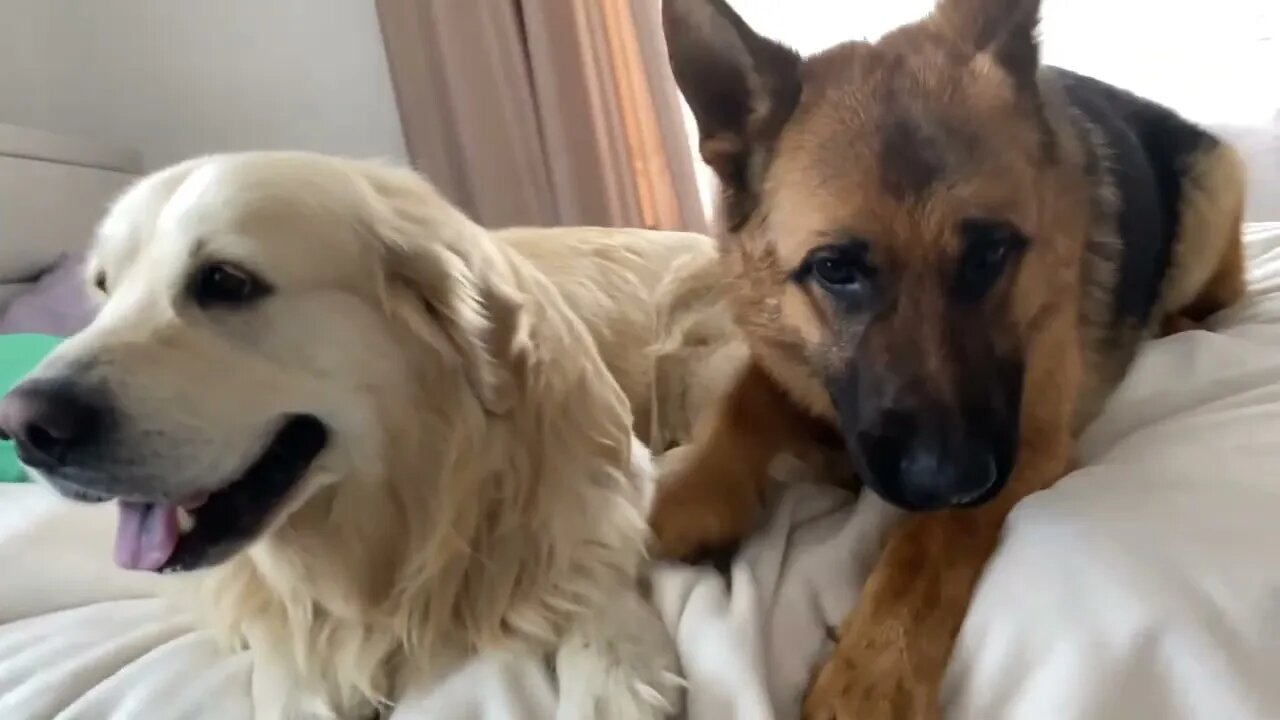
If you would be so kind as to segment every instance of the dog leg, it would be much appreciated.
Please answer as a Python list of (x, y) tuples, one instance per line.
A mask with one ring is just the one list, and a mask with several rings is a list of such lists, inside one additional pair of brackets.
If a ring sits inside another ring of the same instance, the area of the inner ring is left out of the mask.
[(655, 609), (642, 598), (638, 590), (626, 590), (612, 595), (576, 623), (557, 652), (556, 671), (560, 684), (557, 720), (656, 720), (673, 716), (681, 706), (683, 683), (678, 673), (678, 662), (673, 640)]
[(1162, 295), (1166, 313), (1161, 323), (1160, 334), (1165, 335), (1198, 327), (1210, 316), (1233, 305), (1243, 297), (1246, 289), (1243, 245), (1241, 234), (1245, 189), (1245, 171), (1239, 155), (1230, 145), (1222, 144), (1197, 156), (1192, 162), (1188, 180), (1183, 183), (1183, 197), (1175, 254)]
[(1072, 445), (1071, 429), (1083, 371), (1076, 319), (1063, 312), (1054, 329), (1046, 328), (1028, 353), (1018, 461), (1008, 485), (997, 498), (979, 507), (908, 516), (893, 530), (853, 612), (845, 619), (833, 654), (812, 682), (804, 707), (805, 720), (932, 720), (941, 716), (940, 689), (955, 640), (986, 562), (996, 547), (1005, 517), (1019, 500), (1056, 482), (1068, 469)]
[(753, 361), (727, 392), (694, 443), (691, 456), (678, 463), (670, 476), (660, 481), (658, 493), (650, 519), (659, 556), (692, 561), (735, 547), (759, 519), (764, 489), (770, 477), (769, 467), (776, 456), (794, 446), (809, 444), (816, 420), (803, 414), (770, 376)]
[(1243, 245), (1236, 222), (1234, 236), (1228, 243), (1216, 269), (1207, 282), (1186, 306), (1165, 316), (1161, 330), (1161, 336), (1197, 328), (1207, 319), (1218, 312), (1230, 307), (1243, 298), (1245, 291), (1245, 273)]

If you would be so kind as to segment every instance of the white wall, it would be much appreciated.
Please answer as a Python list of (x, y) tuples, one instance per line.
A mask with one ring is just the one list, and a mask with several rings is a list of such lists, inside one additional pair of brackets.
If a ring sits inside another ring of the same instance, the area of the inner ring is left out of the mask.
[[(1219, 132), (1241, 149), (1250, 171), (1247, 220), (1280, 221), (1280, 79), (1280, 0), (1213, 0), (1206, 2), (1159, 0), (1042, 0), (1041, 45), (1045, 62), (1087, 74), (1154, 99)], [(788, 44), (807, 55), (849, 39), (874, 39), (893, 28), (926, 15), (936, 0), (730, 0), (731, 5), (758, 31)], [(715, 192), (713, 175), (699, 162), (699, 177), (705, 200)]]
[(0, 122), (105, 140), (138, 148), (150, 168), (211, 151), (266, 148), (297, 148), (363, 156), (406, 157), (373, 0), (0, 0)]
[[(1167, 0), (1042, 0), (1041, 43), (1045, 62), (1087, 74), (1131, 90), (1168, 105), (1199, 122), (1209, 124), (1271, 124), (1280, 109), (1280, 83), (1274, 76), (1280, 65), (1280, 0), (1213, 0), (1209, 2), (1171, 2)], [(849, 39), (875, 39), (892, 28), (925, 16), (936, 0), (897, 0), (890, 2), (835, 0), (731, 0), (731, 4), (760, 32), (784, 41), (806, 55)]]

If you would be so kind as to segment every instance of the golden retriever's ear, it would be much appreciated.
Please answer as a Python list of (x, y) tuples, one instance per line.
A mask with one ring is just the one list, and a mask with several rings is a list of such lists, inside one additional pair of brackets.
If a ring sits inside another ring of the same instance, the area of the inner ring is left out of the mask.
[(528, 344), (519, 291), (504, 279), (503, 264), (487, 232), (441, 198), (424, 180), (406, 171), (392, 177), (372, 180), (370, 229), (382, 248), (387, 286), (384, 291), (391, 309), (415, 334), (428, 341), (446, 340), (459, 355), (468, 382), (487, 412), (502, 415), (514, 406), (519, 389), (517, 376), (523, 364)]

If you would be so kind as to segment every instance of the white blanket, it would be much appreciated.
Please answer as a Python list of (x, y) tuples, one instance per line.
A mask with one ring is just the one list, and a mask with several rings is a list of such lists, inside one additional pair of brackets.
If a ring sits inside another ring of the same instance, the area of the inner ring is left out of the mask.
[[(1280, 545), (1280, 225), (1251, 231), (1252, 296), (1244, 306), (1219, 319), (1216, 332), (1190, 332), (1150, 344), (1105, 414), (1086, 434), (1079, 449), (1082, 469), (1017, 507), (979, 589), (953, 659), (947, 685), (948, 717), (960, 720), (1280, 718), (1280, 565), (1272, 555)], [(117, 571), (110, 566), (111, 510), (67, 505), (35, 486), (0, 486), (0, 719), (60, 718), (65, 720), (251, 718), (249, 657), (220, 655), (209, 639), (151, 597), (160, 578)], [(836, 624), (855, 599), (866, 559), (854, 556), (859, 536), (871, 531), (852, 519), (848, 498), (829, 488), (795, 485), (780, 493), (770, 524), (747, 545), (732, 568), (732, 593), (713, 571), (681, 567), (658, 570), (656, 599), (678, 642), (689, 683), (690, 720), (793, 718), (812, 663), (826, 651), (825, 626)], [(554, 718), (554, 685), (539, 662), (527, 657), (491, 657), (478, 660), (438, 687), (410, 694), (393, 718), (537, 720)]]

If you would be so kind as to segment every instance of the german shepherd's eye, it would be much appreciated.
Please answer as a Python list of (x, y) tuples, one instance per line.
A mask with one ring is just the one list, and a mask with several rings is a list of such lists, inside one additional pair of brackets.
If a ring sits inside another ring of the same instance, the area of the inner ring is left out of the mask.
[(815, 260), (814, 272), (821, 282), (828, 286), (846, 286), (856, 284), (862, 280), (862, 273), (856, 264), (850, 262), (845, 258), (837, 256), (829, 256)]
[(195, 302), (202, 307), (219, 306), (234, 306), (247, 304), (268, 295), (271, 290), (270, 286), (248, 270), (230, 263), (220, 262), (210, 262), (198, 268), (191, 278), (190, 292)]
[(801, 270), (801, 280), (811, 277), (829, 293), (846, 296), (864, 291), (876, 273), (868, 260), (865, 246), (860, 243), (848, 243), (818, 248), (811, 252)]
[(812, 250), (792, 275), (792, 280), (801, 285), (811, 284), (821, 289), (839, 303), (840, 307), (847, 312), (862, 312), (869, 309), (874, 300), (876, 287), (877, 272), (869, 257), (869, 250), (865, 241), (853, 239), (841, 243), (818, 247)]
[(1020, 253), (1027, 246), (1027, 240), (1012, 224), (998, 220), (978, 219), (968, 219), (961, 222), (959, 230), (962, 248), (953, 283), (953, 291), (956, 298), (963, 301), (975, 302), (981, 300), (1000, 279), (1014, 256)]

